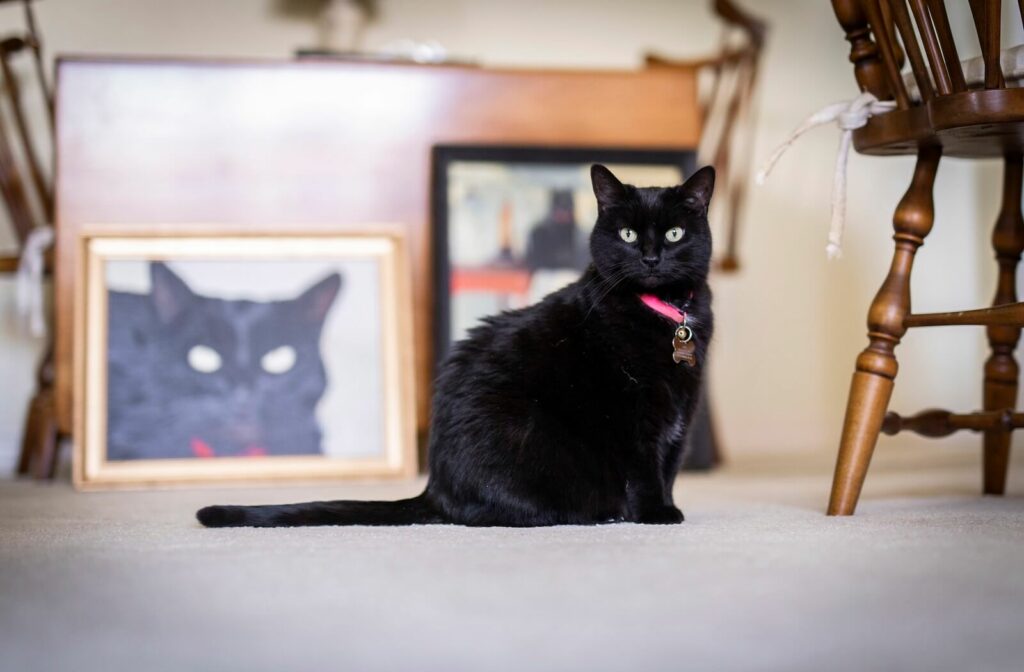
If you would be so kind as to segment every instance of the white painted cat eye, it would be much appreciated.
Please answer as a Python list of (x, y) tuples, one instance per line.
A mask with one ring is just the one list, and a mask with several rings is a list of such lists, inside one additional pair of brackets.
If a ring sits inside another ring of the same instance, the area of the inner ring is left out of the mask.
[(684, 234), (684, 230), (680, 227), (673, 227), (666, 232), (665, 237), (668, 242), (677, 242), (683, 238)]
[(628, 227), (624, 227), (619, 230), (619, 235), (622, 240), (628, 243), (633, 243), (638, 239), (638, 235), (636, 231)]
[(296, 352), (294, 348), (288, 345), (284, 345), (267, 352), (261, 359), (261, 367), (267, 372), (273, 374), (282, 374), (292, 369), (296, 361)]
[(195, 345), (187, 352), (187, 359), (189, 366), (197, 372), (206, 373), (213, 373), (220, 369), (222, 365), (222, 361), (221, 357), (217, 351), (210, 347), (205, 345)]

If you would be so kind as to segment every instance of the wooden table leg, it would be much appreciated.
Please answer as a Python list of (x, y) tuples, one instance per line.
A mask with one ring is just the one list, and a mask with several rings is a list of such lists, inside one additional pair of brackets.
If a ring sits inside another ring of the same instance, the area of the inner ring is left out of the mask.
[[(992, 242), (999, 268), (998, 282), (993, 305), (1017, 302), (1016, 270), (1024, 248), (1024, 219), (1021, 214), (1022, 160), (1021, 155), (1012, 155), (1005, 158), (1003, 194), (1002, 204), (992, 237)], [(991, 326), (986, 329), (991, 353), (985, 364), (983, 404), (986, 411), (1012, 410), (1016, 407), (1019, 370), (1014, 354), (1021, 332), (1020, 328), (1004, 326)], [(1001, 428), (985, 432), (983, 442), (983, 489), (986, 494), (1004, 494), (1012, 430)]]
[(898, 367), (893, 351), (906, 331), (903, 322), (910, 309), (910, 277), (915, 254), (932, 228), (934, 218), (933, 187), (942, 148), (930, 147), (919, 150), (911, 185), (897, 207), (893, 218), (895, 249), (889, 273), (871, 304), (868, 315), (869, 346), (858, 356), (851, 386), (828, 510), (828, 515), (853, 515), (891, 394)]

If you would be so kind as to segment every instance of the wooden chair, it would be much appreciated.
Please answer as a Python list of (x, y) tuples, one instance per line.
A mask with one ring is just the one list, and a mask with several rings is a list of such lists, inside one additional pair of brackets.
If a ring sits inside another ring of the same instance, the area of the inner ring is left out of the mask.
[[(876, 116), (853, 134), (854, 149), (866, 155), (916, 154), (917, 160), (910, 186), (897, 207), (893, 220), (895, 248), (891, 267), (867, 314), (869, 344), (856, 360), (828, 511), (831, 516), (853, 514), (879, 433), (893, 434), (906, 430), (930, 437), (943, 437), (961, 429), (984, 433), (984, 493), (1004, 493), (1012, 429), (1024, 427), (1024, 413), (1015, 413), (1019, 368), (1013, 354), (1024, 322), (1024, 304), (1017, 303), (1015, 272), (1024, 247), (1024, 220), (1021, 213), (1022, 157), (1024, 150), (1024, 88), (1009, 88), (1000, 65), (1000, 0), (970, 0), (970, 6), (982, 54), (977, 82), (965, 76), (942, 0), (833, 0), (833, 8), (851, 46), (850, 58), (860, 89), (896, 103), (894, 111)], [(934, 216), (932, 189), (941, 156), (968, 158), (1003, 157), (1005, 163), (1002, 203), (992, 240), (1000, 272), (992, 308), (933, 314), (911, 313), (910, 277), (915, 254), (932, 228)], [(991, 352), (984, 368), (983, 411), (970, 413), (930, 410), (908, 418), (886, 412), (898, 368), (895, 349), (908, 328), (942, 325), (986, 325)], [(910, 61), (910, 74), (901, 74), (903, 55)], [(1024, 21), (1024, 0), (1018, 4)]]
[(716, 233), (716, 247), (724, 250), (715, 264), (716, 270), (731, 274), (739, 270), (740, 261), (738, 253), (740, 229), (746, 197), (756, 121), (753, 100), (759, 76), (762, 52), (769, 32), (768, 24), (730, 0), (710, 0), (711, 9), (722, 24), (722, 35), (717, 52), (709, 57), (684, 60), (671, 59), (655, 53), (649, 53), (644, 57), (647, 68), (673, 68), (699, 71), (707, 74), (710, 85), (702, 91), (700, 99), (702, 132), (698, 154), (698, 165), (711, 164), (716, 168), (715, 202), (709, 215)]
[[(19, 245), (23, 245), (35, 229), (53, 221), (53, 192), (50, 178), (45, 174), (29, 123), (29, 110), (22, 84), (28, 83), (31, 95), (41, 95), (47, 112), (47, 131), (53, 135), (53, 98), (47, 86), (40, 38), (37, 30), (30, 0), (18, 0), (24, 7), (25, 31), (0, 36), (0, 94), (5, 99), (0, 111), (0, 198), (6, 208)], [(53, 478), (58, 459), (58, 432), (55, 410), (54, 385), (53, 342), (51, 334), (43, 359), (37, 370), (36, 391), (29, 405), (24, 426), (20, 456), (17, 469), (18, 473), (39, 478)], [(31, 58), (35, 81), (22, 82), (13, 67), (19, 58)], [(0, 272), (13, 272), (18, 266), (18, 256), (0, 257)], [(15, 148), (19, 148), (21, 161), (16, 159)]]

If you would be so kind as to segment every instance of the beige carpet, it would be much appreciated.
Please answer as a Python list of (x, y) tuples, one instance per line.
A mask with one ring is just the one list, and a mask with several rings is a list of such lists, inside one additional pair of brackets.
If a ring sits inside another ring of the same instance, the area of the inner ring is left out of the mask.
[(0, 482), (0, 670), (23, 672), (34, 670), (343, 670), (347, 671), (608, 670), (1021, 670), (1024, 665), (1024, 471), (1015, 466), (1009, 498), (977, 497), (979, 474), (976, 457), (942, 451), (889, 451), (876, 459), (859, 515), (849, 520), (822, 517), (830, 464), (766, 459), (706, 476), (683, 476), (676, 488), (688, 521), (677, 527), (616, 526), (522, 530), (441, 527), (205, 530), (193, 522), (192, 511), (201, 504), (283, 501), (321, 497), (396, 497), (414, 493), (417, 484), (246, 490), (76, 494), (65, 485)]

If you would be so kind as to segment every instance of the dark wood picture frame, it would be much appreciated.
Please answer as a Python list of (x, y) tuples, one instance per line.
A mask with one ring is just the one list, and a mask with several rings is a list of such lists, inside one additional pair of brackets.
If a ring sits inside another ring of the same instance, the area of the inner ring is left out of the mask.
[(434, 307), (434, 358), (435, 366), (444, 359), (450, 346), (451, 310), (448, 222), (449, 218), (448, 191), (448, 168), (454, 161), (471, 162), (572, 165), (597, 163), (666, 166), (677, 167), (685, 178), (696, 170), (696, 152), (692, 150), (681, 150), (505, 145), (440, 145), (433, 147), (431, 173), (431, 201)]

